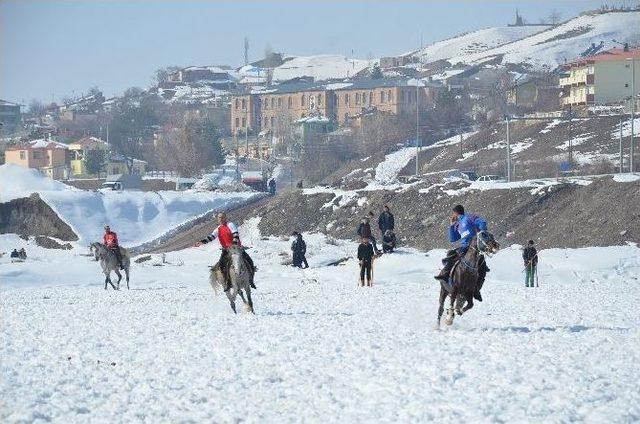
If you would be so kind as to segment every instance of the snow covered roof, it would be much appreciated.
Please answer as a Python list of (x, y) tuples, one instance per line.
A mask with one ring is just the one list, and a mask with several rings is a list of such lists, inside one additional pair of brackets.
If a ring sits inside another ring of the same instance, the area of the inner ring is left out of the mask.
[(297, 123), (314, 122), (320, 122), (327, 123), (331, 121), (326, 117), (324, 116), (309, 116), (307, 117), (301, 118), (296, 121)]
[(313, 56), (303, 56), (292, 58), (281, 65), (273, 69), (273, 81), (284, 81), (302, 77), (312, 77), (315, 81), (323, 80), (352, 77), (370, 66), (371, 61), (358, 59), (351, 59), (341, 55), (317, 55)]
[(0, 105), (5, 106), (20, 106), (20, 104), (14, 103), (6, 100), (0, 99)]
[(640, 48), (632, 49), (626, 51), (621, 48), (614, 48), (595, 55), (577, 59), (564, 65), (566, 67), (582, 66), (588, 63), (592, 63), (608, 61), (619, 61), (633, 58), (634, 60), (640, 59)]
[(83, 147), (89, 147), (93, 146), (98, 145), (108, 146), (109, 144), (105, 141), (99, 138), (91, 136), (87, 137), (84, 137), (72, 143), (69, 144), (72, 145), (77, 145)]
[(38, 139), (34, 140), (28, 141), (19, 145), (6, 148), (11, 151), (18, 150), (44, 149), (68, 149), (68, 145), (51, 140), (45, 139)]

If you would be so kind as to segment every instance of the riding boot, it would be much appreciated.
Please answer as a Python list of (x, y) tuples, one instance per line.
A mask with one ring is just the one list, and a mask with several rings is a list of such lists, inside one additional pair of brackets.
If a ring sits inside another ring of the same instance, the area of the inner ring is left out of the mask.
[(455, 257), (451, 257), (448, 255), (443, 261), (444, 266), (438, 275), (437, 275), (433, 278), (447, 282), (448, 280), (455, 261)]

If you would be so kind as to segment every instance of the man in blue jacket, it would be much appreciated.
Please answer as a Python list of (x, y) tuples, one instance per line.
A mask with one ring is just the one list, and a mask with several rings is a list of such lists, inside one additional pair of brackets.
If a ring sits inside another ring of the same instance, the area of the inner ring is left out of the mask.
[[(478, 231), (483, 231), (487, 230), (487, 224), (484, 219), (474, 214), (466, 214), (463, 205), (456, 205), (453, 209), (450, 219), (449, 236), (450, 242), (460, 241), (460, 247), (449, 251), (443, 261), (444, 268), (441, 271), (435, 278), (440, 280), (447, 281), (452, 268), (458, 258), (462, 257), (466, 252), (471, 241)], [(478, 272), (479, 276), (478, 287), (474, 296), (477, 300), (482, 301), (480, 290), (485, 280), (486, 274), (489, 270), (484, 260), (484, 256), (481, 256)]]

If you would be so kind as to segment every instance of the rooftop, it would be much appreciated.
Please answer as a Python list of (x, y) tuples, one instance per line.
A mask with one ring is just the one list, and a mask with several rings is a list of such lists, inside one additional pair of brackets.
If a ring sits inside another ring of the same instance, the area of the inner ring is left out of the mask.
[(631, 48), (627, 51), (621, 48), (615, 48), (595, 55), (577, 59), (564, 65), (566, 67), (584, 66), (584, 65), (598, 62), (611, 61), (619, 61), (633, 58), (635, 60), (640, 59), (640, 48)]
[(21, 150), (44, 149), (68, 149), (68, 146), (65, 144), (57, 142), (52, 140), (44, 139), (37, 139), (29, 141), (7, 148), (7, 150)]

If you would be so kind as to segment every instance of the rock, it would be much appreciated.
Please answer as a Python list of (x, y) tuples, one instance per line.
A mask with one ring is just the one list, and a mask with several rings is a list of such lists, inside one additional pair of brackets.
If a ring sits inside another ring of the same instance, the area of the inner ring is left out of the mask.
[(62, 244), (53, 239), (46, 236), (36, 236), (35, 241), (38, 246), (49, 249), (56, 249), (69, 250), (73, 248), (71, 244), (67, 243)]

